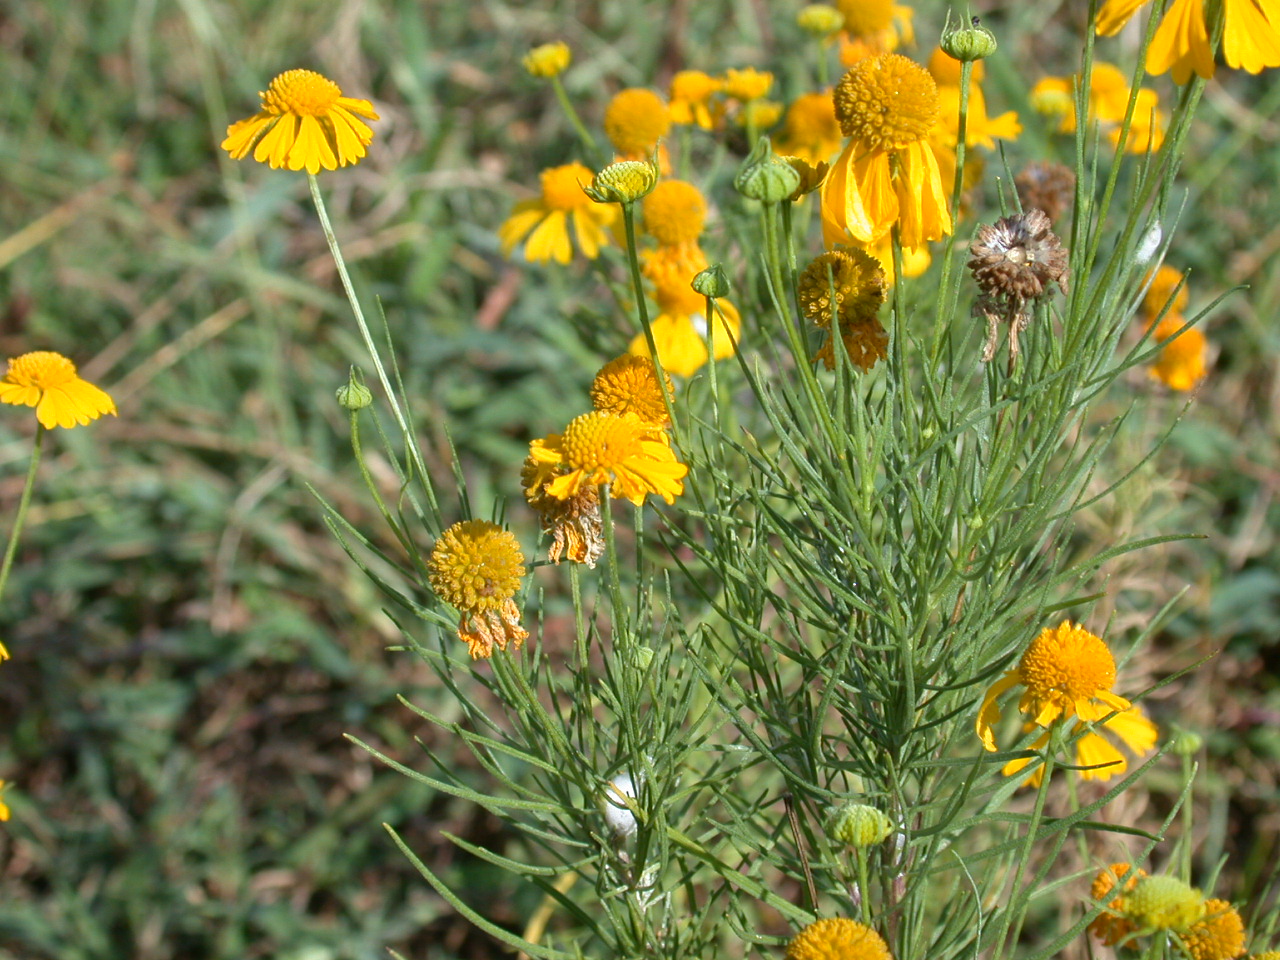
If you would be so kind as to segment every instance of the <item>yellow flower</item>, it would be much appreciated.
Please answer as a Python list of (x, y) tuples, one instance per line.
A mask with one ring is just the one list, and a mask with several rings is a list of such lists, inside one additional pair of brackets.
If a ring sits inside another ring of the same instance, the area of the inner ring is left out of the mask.
[(1170, 265), (1163, 264), (1155, 271), (1154, 276), (1148, 275), (1145, 281), (1150, 284), (1143, 298), (1143, 310), (1149, 318), (1154, 318), (1167, 308), (1170, 314), (1180, 314), (1186, 307), (1189, 295), (1186, 286), (1183, 282), (1183, 273)]
[[(935, 47), (926, 67), (939, 86), (960, 86), (962, 62), (952, 57), (939, 47)], [(972, 67), (970, 78), (973, 84), (980, 83), (985, 77), (985, 66), (982, 59), (972, 61)]]
[(594, 410), (572, 420), (562, 434), (552, 434), (531, 442), (530, 457), (538, 466), (526, 493), (542, 485), (548, 495), (561, 499), (574, 498), (584, 486), (610, 485), (611, 495), (627, 498), (639, 507), (649, 493), (660, 496), (669, 504), (683, 491), (683, 478), (689, 469), (677, 460), (662, 429), (631, 413), (622, 415)]
[(732, 98), (746, 102), (767, 96), (772, 86), (774, 77), (772, 73), (758, 70), (752, 67), (741, 69), (728, 69), (722, 81), (724, 94)]
[(622, 159), (647, 160), (657, 144), (668, 132), (671, 122), (670, 114), (667, 106), (659, 95), (645, 88), (629, 88), (621, 91), (613, 97), (606, 108), (603, 124), (608, 138)]
[(221, 146), (235, 159), (241, 159), (252, 150), (254, 160), (268, 163), (271, 168), (305, 169), (312, 174), (356, 163), (365, 156), (374, 132), (360, 117), (378, 121), (379, 117), (368, 100), (343, 97), (338, 85), (320, 74), (304, 69), (293, 69), (276, 76), (260, 94), (261, 110), (253, 116), (230, 125)]
[[(843, 16), (846, 33), (851, 40), (860, 41), (872, 55), (894, 51), (903, 43), (910, 44), (914, 42), (912, 23), (913, 11), (911, 7), (897, 4), (889, 0), (835, 0), (835, 6)], [(842, 49), (842, 62), (850, 67), (855, 61), (844, 59), (847, 53)]]
[[(1089, 79), (1088, 96), (1089, 120), (1098, 122), (1107, 133), (1113, 145), (1118, 145), (1122, 122), (1127, 111), (1131, 92), (1127, 79), (1119, 69), (1110, 63), (1094, 61)], [(1079, 79), (1077, 75), (1069, 78), (1055, 77), (1042, 78), (1032, 89), (1030, 99), (1036, 111), (1059, 119), (1058, 131), (1062, 133), (1074, 133), (1077, 125), (1073, 87)], [(1166, 116), (1158, 108), (1158, 96), (1154, 91), (1143, 88), (1138, 91), (1125, 150), (1130, 153), (1142, 153), (1159, 148), (1163, 140), (1163, 132)]]
[(605, 549), (602, 533), (602, 521), (598, 488), (591, 486), (582, 486), (574, 496), (562, 499), (549, 495), (545, 490), (546, 481), (555, 477), (547, 474), (533, 458), (529, 456), (522, 467), (522, 481), (529, 504), (539, 514), (542, 531), (553, 539), (547, 553), (548, 559), (557, 565), (564, 554), (571, 560), (593, 568)]
[(1185, 932), (1205, 916), (1205, 903), (1200, 891), (1178, 879), (1164, 874), (1139, 878), (1132, 891), (1122, 896), (1122, 911), (1139, 928)]
[(70, 428), (88, 423), (105, 414), (117, 415), (115, 403), (106, 392), (80, 378), (72, 361), (55, 352), (36, 351), (8, 360), (8, 371), (0, 383), (0, 403), (35, 407), (38, 422), (47, 429), (55, 427)]
[(846, 918), (824, 918), (808, 925), (789, 942), (785, 955), (785, 960), (892, 960), (887, 944), (880, 935), (868, 926)]
[[(1125, 148), (1127, 153), (1142, 154), (1160, 149), (1164, 138), (1164, 129), (1167, 119), (1163, 111), (1158, 109), (1158, 95), (1154, 90), (1143, 88), (1138, 91)], [(1122, 126), (1118, 119), (1115, 126), (1107, 133), (1113, 147), (1119, 146)]]
[(850, 138), (821, 188), (824, 244), (832, 246), (849, 238), (870, 244), (885, 237), (897, 223), (903, 247), (917, 247), (951, 232), (951, 219), (937, 161), (927, 139), (938, 117), (939, 100), (936, 83), (924, 68), (895, 53), (865, 59), (849, 70), (834, 92), (835, 112), (843, 133)]
[[(970, 87), (966, 123), (966, 147), (981, 146), (989, 150), (996, 150), (995, 138), (1014, 141), (1023, 129), (1015, 111), (1008, 111), (994, 118), (988, 116), (984, 96), (980, 87), (974, 82)], [(934, 140), (954, 150), (959, 138), (959, 117), (961, 93), (960, 88), (947, 85), (938, 87), (940, 108), (938, 122), (933, 131)]]
[[(884, 271), (886, 284), (891, 287), (896, 281), (891, 237), (887, 235), (872, 244), (861, 244), (857, 246), (876, 258)], [(927, 245), (902, 249), (903, 273), (905, 277), (912, 278), (924, 274), (931, 264), (931, 255)]]
[(796, 22), (800, 28), (817, 39), (825, 39), (844, 28), (844, 17), (838, 10), (828, 5), (815, 3), (802, 8), (797, 15)]
[(801, 94), (788, 108), (777, 142), (777, 152), (781, 155), (797, 156), (813, 166), (828, 160), (840, 149), (842, 138), (841, 128), (835, 114), (834, 102), (830, 91)]
[(1134, 923), (1123, 915), (1124, 896), (1111, 896), (1119, 882), (1123, 879), (1122, 894), (1132, 891), (1139, 879), (1147, 876), (1146, 871), (1132, 868), (1131, 864), (1122, 862), (1113, 864), (1099, 873), (1091, 884), (1090, 897), (1096, 903), (1106, 902), (1106, 909), (1090, 922), (1088, 928), (1090, 932), (1101, 940), (1104, 945), (1114, 946), (1137, 929)]
[(0, 780), (0, 821), (9, 821), (11, 814), (10, 809), (3, 799), (3, 792), (8, 789), (4, 780)]
[(525, 69), (532, 77), (549, 78), (557, 76), (565, 71), (571, 63), (571, 50), (564, 41), (556, 41), (533, 48), (521, 61)]
[(1187, 328), (1175, 339), (1170, 339), (1187, 323), (1179, 313), (1169, 313), (1155, 327), (1153, 339), (1164, 344), (1157, 361), (1150, 370), (1151, 377), (1161, 381), (1171, 389), (1182, 392), (1191, 391), (1207, 374), (1207, 339), (1198, 327)]
[[(818, 326), (826, 327), (831, 324), (834, 312), (840, 323), (855, 323), (874, 318), (886, 298), (885, 274), (878, 261), (862, 250), (838, 247), (815, 258), (800, 274), (797, 281), (799, 306), (803, 315)], [(834, 290), (835, 310), (832, 309), (832, 294)]]
[(680, 247), (696, 242), (702, 232), (707, 212), (707, 204), (701, 192), (692, 184), (679, 180), (663, 180), (642, 200), (642, 212), (645, 229), (663, 246)]
[[(1076, 732), (1085, 724), (1101, 723), (1139, 756), (1153, 749), (1157, 735), (1155, 726), (1131, 702), (1111, 692), (1116, 676), (1114, 659), (1103, 641), (1082, 627), (1065, 620), (1056, 628), (1047, 628), (1031, 643), (1016, 667), (991, 686), (986, 693), (974, 728), (987, 751), (997, 751), (992, 727), (1002, 716), (996, 700), (1006, 691), (1017, 685), (1025, 687), (1017, 708), (1028, 717), (1028, 726), (1050, 727), (1055, 721), (1077, 718)], [(1076, 741), (1077, 765), (1098, 768), (1080, 771), (1082, 778), (1104, 780), (1125, 771), (1128, 761), (1104, 738), (1090, 730)], [(1003, 769), (1005, 775), (1015, 774), (1031, 762), (1029, 758), (1010, 761)], [(1047, 742), (1048, 732), (1030, 746), (1037, 750)], [(1041, 767), (1035, 771), (1037, 783)]]
[(1192, 960), (1233, 960), (1245, 952), (1244, 924), (1240, 915), (1227, 901), (1215, 898), (1206, 900), (1204, 904), (1204, 916), (1181, 935), (1183, 945)]
[(543, 170), (541, 176), (541, 193), (538, 198), (517, 203), (511, 215), (498, 230), (502, 251), (507, 256), (527, 236), (524, 253), (529, 261), (553, 260), (566, 265), (572, 258), (573, 249), (568, 228), (571, 221), (580, 250), (587, 258), (594, 259), (602, 246), (608, 243), (608, 229), (617, 218), (618, 210), (611, 204), (597, 204), (584, 192), (582, 186), (591, 182), (594, 173), (578, 162)]
[[(634, 413), (644, 421), (664, 427), (670, 423), (662, 387), (659, 383), (656, 370), (650, 358), (625, 354), (607, 363), (597, 374), (592, 383), (589, 392), (594, 409), (619, 415)], [(667, 376), (666, 389), (668, 395), (673, 395), (675, 389)]]
[(491, 657), (495, 645), (504, 651), (510, 642), (518, 650), (529, 634), (520, 626), (520, 613), (513, 600), (525, 571), (523, 554), (514, 535), (489, 521), (470, 520), (456, 523), (447, 529), (436, 542), (428, 560), (428, 582), (438, 597), (460, 611), (458, 635), (467, 645), (473, 659)]
[(672, 78), (669, 90), (670, 105), (669, 110), (672, 124), (695, 125), (703, 129), (712, 129), (717, 119), (710, 106), (711, 98), (722, 90), (723, 82), (701, 71), (693, 70), (684, 70), (676, 73)]
[(741, 127), (753, 127), (759, 130), (765, 130), (775, 125), (782, 116), (783, 112), (783, 105), (775, 101), (763, 99), (755, 99), (743, 104), (735, 118), (737, 125)]
[(800, 182), (789, 198), (793, 202), (798, 201), (821, 186), (830, 168), (827, 162), (821, 161), (812, 166), (807, 159), (792, 155), (779, 155), (779, 159), (786, 161), (796, 172), (800, 178)]
[[(1192, 73), (1206, 79), (1214, 75), (1214, 57), (1205, 18), (1205, 0), (1172, 0), (1149, 46), (1146, 66), (1149, 73), (1158, 75), (1171, 70), (1174, 81), (1181, 84), (1189, 80)], [(1280, 4), (1275, 0), (1223, 0), (1223, 55), (1228, 66), (1255, 74), (1266, 68), (1280, 66)], [(1099, 35), (1108, 36), (1117, 33), (1148, 0), (1106, 0), (1098, 14), (1096, 28)]]
[[(714, 340), (714, 358), (720, 360), (732, 356), (740, 335), (740, 317), (735, 307), (726, 299), (715, 300), (716, 317), (710, 333), (705, 314), (705, 299), (694, 292), (700, 303), (695, 309), (686, 304), (667, 312), (661, 313), (651, 321), (651, 328), (660, 361), (666, 373), (688, 378), (709, 361), (708, 341), (710, 335)], [(647, 339), (642, 332), (634, 337), (628, 349), (630, 355), (650, 357)]]

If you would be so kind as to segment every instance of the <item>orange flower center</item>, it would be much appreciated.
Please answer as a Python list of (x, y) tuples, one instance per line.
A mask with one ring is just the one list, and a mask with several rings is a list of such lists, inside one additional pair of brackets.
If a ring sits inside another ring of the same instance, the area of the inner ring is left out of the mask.
[(525, 571), (523, 557), (515, 535), (488, 521), (473, 520), (456, 523), (444, 532), (433, 548), (429, 561), (429, 583), (440, 598), (461, 611), (469, 613), (500, 608), (516, 594)]
[(33, 386), (43, 390), (59, 387), (77, 378), (76, 367), (69, 359), (55, 352), (38, 351), (25, 354), (9, 360), (9, 366), (6, 379), (11, 383), (23, 386)]
[(313, 71), (302, 69), (293, 69), (280, 74), (271, 81), (266, 92), (260, 93), (263, 110), (274, 115), (325, 116), (333, 107), (341, 96), (341, 91), (336, 83)]
[(661, 245), (676, 246), (696, 241), (702, 232), (707, 209), (706, 202), (697, 188), (685, 181), (669, 180), (658, 184), (642, 203), (645, 226), (648, 231)]
[(577, 417), (569, 423), (562, 438), (562, 443), (565, 460), (571, 469), (596, 470), (613, 470), (628, 459), (642, 454), (641, 440), (645, 431), (644, 425), (634, 415), (625, 417), (603, 412), (592, 412)]
[(670, 90), (672, 100), (677, 100), (692, 104), (704, 102), (721, 89), (721, 82), (702, 71), (692, 70), (679, 71), (672, 79)]
[(893, 22), (894, 5), (893, 0), (837, 0), (836, 6), (843, 16), (845, 29), (854, 37), (870, 37), (889, 29)]
[(604, 115), (604, 128), (609, 140), (620, 154), (630, 157), (649, 153), (661, 138), (666, 135), (670, 126), (669, 112), (666, 105), (658, 95), (649, 90), (641, 88), (630, 88), (620, 92), (610, 102)]
[(546, 206), (554, 210), (569, 211), (588, 205), (592, 202), (582, 189), (583, 185), (590, 184), (594, 173), (582, 163), (571, 163), (544, 170), (541, 175), (542, 198)]
[(936, 83), (926, 70), (906, 57), (896, 54), (886, 54), (862, 60), (849, 70), (836, 88), (833, 95), (836, 117), (845, 136), (863, 141), (871, 150), (894, 150), (925, 139), (936, 121), (940, 105)]
[(1098, 693), (1110, 691), (1116, 680), (1116, 670), (1113, 657), (1103, 641), (1083, 628), (1065, 621), (1057, 628), (1046, 628), (1024, 653), (1019, 665), (1020, 679), (1032, 695), (1043, 700), (1066, 699), (1072, 701), (1093, 699)]

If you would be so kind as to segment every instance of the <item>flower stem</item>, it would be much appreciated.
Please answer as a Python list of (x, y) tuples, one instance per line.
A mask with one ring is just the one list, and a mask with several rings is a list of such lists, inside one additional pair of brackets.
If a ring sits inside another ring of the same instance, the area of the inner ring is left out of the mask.
[(675, 446), (679, 448), (679, 427), (676, 420), (672, 396), (667, 388), (667, 378), (657, 348), (648, 311), (640, 270), (635, 227), (634, 204), (623, 202), (622, 206), (629, 268), (637, 309), (645, 339), (655, 370), (671, 425)]
[(590, 156), (594, 157), (598, 149), (596, 142), (581, 120), (571, 102), (559, 76), (550, 77), (553, 90), (560, 105), (579, 138), (583, 143)]
[(39, 463), (41, 458), (44, 437), (47, 430), (38, 423), (33, 446), (32, 457), (8, 542), (0, 569), (0, 599), (3, 597), (21, 533), (29, 506)]

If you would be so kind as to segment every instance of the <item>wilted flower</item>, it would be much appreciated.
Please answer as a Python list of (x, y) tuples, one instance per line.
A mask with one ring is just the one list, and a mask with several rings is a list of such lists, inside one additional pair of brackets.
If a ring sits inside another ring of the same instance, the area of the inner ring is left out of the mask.
[(435, 594), (460, 612), (458, 635), (466, 644), (473, 659), (491, 657), (495, 646), (504, 651), (510, 642), (518, 650), (528, 635), (520, 623), (520, 613), (513, 600), (525, 572), (524, 559), (515, 535), (488, 521), (470, 520), (453, 524), (437, 540), (428, 559), (428, 581)]

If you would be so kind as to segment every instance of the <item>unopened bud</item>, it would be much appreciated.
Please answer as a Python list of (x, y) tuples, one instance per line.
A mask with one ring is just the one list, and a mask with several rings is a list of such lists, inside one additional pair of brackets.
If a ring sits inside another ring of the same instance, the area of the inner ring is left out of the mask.
[(878, 809), (869, 805), (849, 801), (829, 810), (826, 825), (826, 832), (829, 837), (853, 847), (865, 847), (882, 842), (893, 832), (893, 824), (889, 817)]
[(693, 290), (703, 296), (718, 299), (727, 296), (731, 288), (728, 278), (720, 264), (714, 264), (695, 275), (691, 283)]
[(567, 44), (562, 41), (556, 41), (533, 48), (521, 61), (525, 69), (531, 76), (543, 78), (555, 77), (562, 73), (571, 63), (571, 51)]
[(599, 203), (618, 203), (627, 204), (636, 202), (652, 191), (658, 180), (659, 170), (655, 157), (645, 161), (621, 161), (610, 164), (595, 174), (590, 185), (583, 189), (590, 198)]
[(964, 62), (971, 62), (989, 57), (997, 51), (997, 41), (995, 35), (988, 29), (981, 26), (978, 17), (972, 17), (971, 26), (954, 29), (944, 29), (940, 44), (941, 49), (953, 59)]
[(799, 13), (796, 21), (802, 30), (819, 39), (824, 39), (842, 29), (844, 25), (844, 16), (835, 8), (826, 4), (812, 4), (803, 8)]
[(801, 184), (801, 177), (792, 165), (774, 154), (768, 137), (760, 137), (751, 153), (746, 159), (734, 179), (734, 187), (743, 196), (766, 203), (776, 203), (789, 199)]
[(348, 382), (337, 389), (335, 393), (339, 405), (349, 411), (358, 411), (371, 405), (373, 398), (371, 391), (358, 379), (358, 373), (352, 367)]

